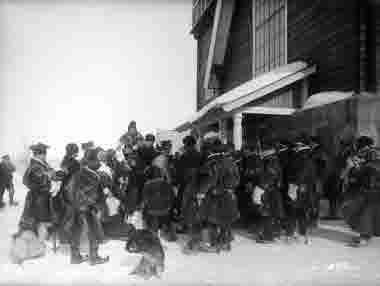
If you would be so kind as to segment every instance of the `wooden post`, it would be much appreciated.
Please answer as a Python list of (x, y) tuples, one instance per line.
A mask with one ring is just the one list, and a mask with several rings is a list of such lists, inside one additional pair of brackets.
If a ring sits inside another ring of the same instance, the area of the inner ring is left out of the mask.
[(243, 134), (242, 121), (243, 117), (242, 113), (238, 113), (233, 116), (233, 141), (235, 148), (237, 151), (241, 150), (242, 145), (243, 141)]
[(227, 120), (225, 119), (220, 119), (219, 122), (219, 135), (221, 140), (223, 144), (227, 144)]
[(307, 78), (306, 78), (302, 80), (301, 85), (301, 90), (300, 94), (301, 98), (300, 103), (301, 106), (299, 107), (301, 108), (303, 107), (305, 103), (308, 98), (309, 94), (309, 83)]

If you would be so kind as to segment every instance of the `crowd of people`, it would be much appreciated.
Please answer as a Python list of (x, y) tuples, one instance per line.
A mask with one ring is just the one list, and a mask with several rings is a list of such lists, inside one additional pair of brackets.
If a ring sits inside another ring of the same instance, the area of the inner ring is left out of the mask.
[[(354, 238), (351, 245), (358, 246), (367, 244), (372, 236), (380, 234), (380, 225), (377, 220), (380, 216), (380, 158), (371, 138), (361, 137), (345, 147), (341, 155), (342, 167), (332, 178), (325, 176), (326, 162), (322, 145), (318, 143), (318, 138), (304, 136), (290, 142), (275, 141), (263, 147), (258, 141), (255, 146), (235, 152), (232, 145), (224, 144), (216, 137), (204, 138), (199, 151), (196, 138), (192, 136), (186, 136), (183, 141), (183, 151), (172, 156), (170, 143), (155, 146), (155, 135), (147, 134), (144, 138), (138, 131), (135, 122), (131, 122), (127, 133), (121, 137), (119, 146), (114, 149), (104, 150), (90, 141), (81, 145), (84, 155), (78, 159), (79, 147), (73, 143), (68, 144), (59, 170), (54, 170), (47, 162), (47, 145), (40, 143), (30, 146), (33, 155), (22, 180), (28, 190), (16, 237), (26, 230), (34, 232), (42, 240), (46, 240), (53, 232), (61, 243), (71, 244), (71, 263), (78, 264), (87, 261), (92, 265), (106, 263), (110, 258), (98, 256), (98, 245), (108, 239), (128, 240), (137, 226), (134, 220), (141, 213), (146, 230), (169, 241), (176, 241), (178, 234), (187, 234), (188, 239), (183, 250), (185, 254), (197, 251), (213, 252), (230, 251), (233, 238), (232, 228), (238, 222), (247, 227), (254, 233), (257, 243), (273, 243), (283, 237), (288, 241), (304, 236), (304, 242), (308, 244), (310, 231), (318, 224), (320, 199), (331, 184), (342, 192), (333, 199), (342, 207), (343, 218), (361, 235)], [(90, 248), (89, 257), (80, 254), (81, 237), (85, 228)], [(0, 194), (9, 188), (11, 202), (14, 203), (11, 177), (1, 185)], [(11, 174), (15, 169), (9, 168)]]

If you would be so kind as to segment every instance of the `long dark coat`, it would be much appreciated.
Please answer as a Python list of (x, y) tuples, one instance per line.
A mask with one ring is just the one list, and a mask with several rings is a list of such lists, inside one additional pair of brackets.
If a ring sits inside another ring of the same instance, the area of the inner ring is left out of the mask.
[(188, 183), (184, 186), (183, 193), (181, 203), (181, 213), (184, 220), (185, 225), (191, 226), (200, 224), (202, 220), (200, 213), (200, 200), (196, 197), (200, 194), (201, 188), (200, 184), (201, 180), (201, 176), (199, 169), (195, 169), (195, 168), (188, 171), (187, 179)]
[(32, 158), (30, 164), (23, 176), (23, 183), (29, 190), (26, 196), (24, 208), (20, 222), (20, 227), (26, 229), (34, 230), (38, 223), (43, 222), (52, 222), (51, 199), (50, 189), (51, 187), (51, 181), (48, 173), (53, 169), (45, 162)]
[(380, 236), (380, 160), (375, 161), (364, 164), (359, 171), (357, 170), (353, 175), (351, 188), (349, 189), (342, 207), (342, 212), (345, 220), (352, 229), (358, 233), (370, 236)]
[(207, 222), (222, 226), (226, 226), (230, 225), (238, 219), (240, 214), (238, 209), (237, 200), (234, 191), (238, 185), (240, 180), (240, 176), (238, 168), (234, 163), (232, 157), (223, 156), (223, 157), (217, 159), (211, 168), (213, 169), (210, 173), (213, 184), (208, 187), (206, 196), (200, 208), (201, 216)]
[(310, 224), (319, 216), (316, 213), (318, 209), (317, 204), (318, 197), (316, 193), (316, 184), (315, 184), (317, 176), (314, 163), (310, 155), (311, 154), (302, 154), (304, 155), (293, 154), (290, 159), (291, 161), (289, 166), (288, 164), (289, 169), (287, 181), (298, 186), (297, 198), (294, 202), (287, 193), (285, 200), (285, 203), (287, 210), (288, 215), (293, 212), (299, 213), (307, 219), (307, 223)]
[(2, 161), (0, 164), (0, 183), (1, 187), (9, 188), (9, 186), (13, 184), (13, 173), (14, 173), (16, 169), (12, 162)]
[[(57, 227), (58, 232), (59, 234), (59, 238), (62, 243), (67, 242), (68, 238), (65, 237), (65, 233), (63, 230), (63, 226), (62, 222), (64, 222), (67, 215), (70, 215), (70, 207), (66, 191), (66, 187), (74, 174), (80, 169), (80, 164), (78, 160), (70, 156), (65, 156), (61, 164), (61, 169), (66, 173), (62, 181), (60, 190), (56, 196), (52, 200), (52, 211), (53, 221)], [(65, 214), (68, 212), (69, 214)]]
[[(131, 214), (137, 209), (139, 202), (139, 187), (138, 176), (135, 168), (129, 168), (121, 162), (114, 160), (110, 166), (113, 172), (113, 182), (112, 191), (115, 196), (122, 202), (124, 210), (127, 214)], [(119, 179), (124, 179), (125, 183), (121, 183)]]
[(176, 175), (175, 180), (179, 187), (176, 202), (176, 207), (181, 210), (181, 214), (187, 223), (193, 223), (193, 218), (195, 218), (195, 210), (197, 207), (197, 202), (196, 195), (199, 189), (199, 170), (202, 161), (201, 154), (195, 149), (187, 149), (182, 155), (176, 163)]
[(154, 216), (161, 216), (168, 215), (172, 207), (174, 200), (174, 192), (172, 187), (167, 181), (162, 178), (155, 178), (157, 179), (148, 180), (145, 184), (143, 191), (143, 199), (144, 211), (148, 214)]
[(96, 215), (97, 206), (102, 205), (101, 201), (103, 198), (101, 187), (101, 177), (95, 172), (86, 167), (81, 167), (80, 170), (73, 175), (66, 187), (67, 198), (69, 203), (65, 218), (63, 222), (63, 228), (67, 237), (71, 237), (73, 234), (74, 228), (79, 227), (82, 222), (80, 218), (83, 213), (87, 214), (87, 217), (92, 221), (93, 225), (96, 225), (96, 230), (93, 234), (97, 241), (104, 241), (104, 233), (99, 220)]

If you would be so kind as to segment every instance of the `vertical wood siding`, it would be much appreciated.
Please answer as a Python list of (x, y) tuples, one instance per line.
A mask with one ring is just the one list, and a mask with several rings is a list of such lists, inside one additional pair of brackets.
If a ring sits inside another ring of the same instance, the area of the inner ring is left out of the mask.
[(313, 78), (311, 84), (311, 93), (322, 91), (333, 90), (359, 90), (360, 82), (359, 23), (359, 1), (355, 0), (315, 0), (311, 1), (299, 0), (288, 0), (288, 62), (299, 60), (303, 60), (318, 65), (318, 72)]
[(251, 79), (252, 77), (252, 0), (240, 0), (236, 2), (235, 12), (233, 17), (226, 54), (222, 78), (221, 79), (222, 93), (226, 92), (239, 85)]

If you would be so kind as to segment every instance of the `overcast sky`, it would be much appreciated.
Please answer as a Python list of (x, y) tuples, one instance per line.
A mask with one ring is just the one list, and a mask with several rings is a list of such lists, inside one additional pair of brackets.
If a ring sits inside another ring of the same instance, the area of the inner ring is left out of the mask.
[(73, 0), (69, 1), (37, 0), (0, 1), (0, 149), (1, 153), (16, 153), (26, 144), (41, 140), (53, 146), (53, 150), (61, 152), (68, 141), (81, 142), (91, 139), (105, 147), (112, 146), (121, 134), (125, 131), (130, 120), (135, 119), (142, 132), (154, 132), (156, 128), (171, 129), (186, 119), (195, 108), (196, 50), (196, 43), (190, 34), (191, 24), (191, 0), (153, 1)]

